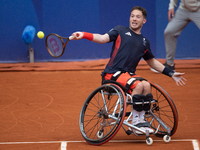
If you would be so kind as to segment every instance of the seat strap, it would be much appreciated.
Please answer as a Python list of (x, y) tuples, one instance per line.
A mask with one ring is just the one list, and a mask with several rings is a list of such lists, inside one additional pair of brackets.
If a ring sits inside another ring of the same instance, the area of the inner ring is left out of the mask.
[(116, 81), (118, 78), (122, 73), (121, 71), (117, 71), (116, 74), (115, 72), (111, 78), (111, 80)]
[[(125, 86), (125, 89), (128, 91), (132, 84), (133, 85), (135, 82), (135, 81), (140, 80), (138, 81), (147, 80), (141, 77), (132, 77), (130, 78), (129, 78)], [(115, 81), (117, 80), (122, 73), (126, 73), (122, 71), (118, 71), (116, 72), (112, 75), (112, 76), (110, 80)], [(135, 75), (135, 73), (133, 73), (129, 72), (130, 75)]]

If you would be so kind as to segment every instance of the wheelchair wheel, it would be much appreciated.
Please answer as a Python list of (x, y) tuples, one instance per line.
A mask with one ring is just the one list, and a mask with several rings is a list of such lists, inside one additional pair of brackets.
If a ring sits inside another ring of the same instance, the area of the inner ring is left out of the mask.
[[(152, 82), (150, 82), (151, 86), (151, 90), (154, 100), (156, 100), (156, 102), (154, 103), (152, 103), (151, 109), (154, 114), (168, 127), (170, 127), (170, 136), (172, 136), (176, 131), (178, 124), (178, 113), (174, 103), (171, 98), (165, 90), (158, 85)], [(168, 134), (166, 130), (161, 125), (158, 129), (159, 123), (154, 119), (152, 119), (151, 115), (146, 115), (146, 120), (150, 122), (152, 122), (151, 125), (152, 128), (158, 131), (155, 135), (161, 137)]]
[(99, 145), (103, 144), (107, 142), (114, 137), (115, 134), (117, 133), (121, 126), (123, 122), (126, 112), (126, 101), (124, 93), (122, 89), (118, 86), (114, 84), (110, 83), (111, 84), (106, 84), (99, 87), (92, 92), (86, 100), (82, 108), (80, 115), (79, 122), (80, 130), (84, 139), (90, 144), (95, 145)]

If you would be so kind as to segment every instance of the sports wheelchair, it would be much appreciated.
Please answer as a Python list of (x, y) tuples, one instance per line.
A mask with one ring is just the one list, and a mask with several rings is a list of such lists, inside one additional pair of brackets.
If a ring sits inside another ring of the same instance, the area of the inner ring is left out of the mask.
[[(83, 137), (89, 144), (94, 145), (100, 145), (105, 143), (112, 139), (119, 130), (121, 126), (128, 135), (132, 134), (139, 136), (135, 131), (143, 132), (143, 135), (146, 135), (146, 142), (149, 146), (153, 143), (153, 139), (150, 136), (148, 130), (145, 131), (131, 124), (132, 118), (132, 114), (128, 106), (132, 107), (133, 103), (132, 97), (122, 85), (114, 81), (106, 80), (102, 85), (94, 90), (88, 97), (83, 105), (82, 109), (80, 113), (79, 124), (81, 133)], [(164, 142), (170, 142), (172, 136), (176, 131), (178, 124), (178, 113), (174, 103), (171, 98), (165, 90), (161, 87), (155, 83), (149, 82), (151, 86), (151, 92), (153, 96), (153, 100), (151, 102), (151, 107), (149, 111), (145, 113), (145, 120), (149, 122), (151, 127), (154, 131), (154, 136), (163, 137)], [(133, 129), (130, 133), (130, 126)]]

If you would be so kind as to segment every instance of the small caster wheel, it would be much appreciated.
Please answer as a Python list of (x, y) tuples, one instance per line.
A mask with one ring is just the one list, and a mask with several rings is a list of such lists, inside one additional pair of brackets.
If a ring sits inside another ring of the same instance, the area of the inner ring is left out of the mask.
[(146, 140), (147, 145), (152, 145), (153, 143), (153, 139), (150, 137), (149, 136)]
[(97, 132), (97, 136), (99, 139), (103, 137), (103, 132), (99, 131)]
[(169, 135), (165, 135), (163, 138), (163, 140), (167, 143), (171, 141), (171, 137)]

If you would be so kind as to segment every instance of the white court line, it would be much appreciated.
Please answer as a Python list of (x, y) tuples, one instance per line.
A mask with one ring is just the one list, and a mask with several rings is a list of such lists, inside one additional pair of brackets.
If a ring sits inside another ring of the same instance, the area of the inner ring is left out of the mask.
[(199, 150), (199, 145), (197, 140), (192, 140), (194, 150)]
[[(39, 141), (37, 142), (0, 142), (0, 145), (4, 145), (8, 144), (6, 145), (17, 144), (37, 144), (37, 143), (39, 144), (44, 143), (42, 144), (49, 143), (61, 143), (61, 150), (67, 150), (67, 144), (70, 143), (76, 143), (87, 142), (85, 141)], [(198, 140), (196, 139), (175, 139), (170, 141), (186, 142), (192, 142), (193, 146), (193, 149), (196, 150), (200, 150), (199, 147)], [(124, 142), (128, 143), (127, 142), (131, 143), (144, 142), (147, 140), (111, 140), (108, 142), (117, 142), (126, 143)], [(164, 140), (153, 140), (159, 142)]]
[[(171, 140), (171, 141), (186, 142), (192, 142), (194, 150), (200, 150), (199, 148), (198, 141), (199, 140), (193, 139), (177, 139), (175, 140)], [(146, 140), (111, 140), (108, 142), (115, 142), (128, 143), (132, 143), (136, 142), (134, 143), (142, 142), (146, 142)], [(61, 150), (67, 150), (67, 143), (71, 143), (82, 142), (86, 142), (84, 141), (68, 141), (68, 142), (66, 141), (64, 142), (62, 142), (61, 145)], [(159, 142), (164, 140), (153, 140)]]
[(61, 150), (67, 150), (67, 142), (61, 142)]

